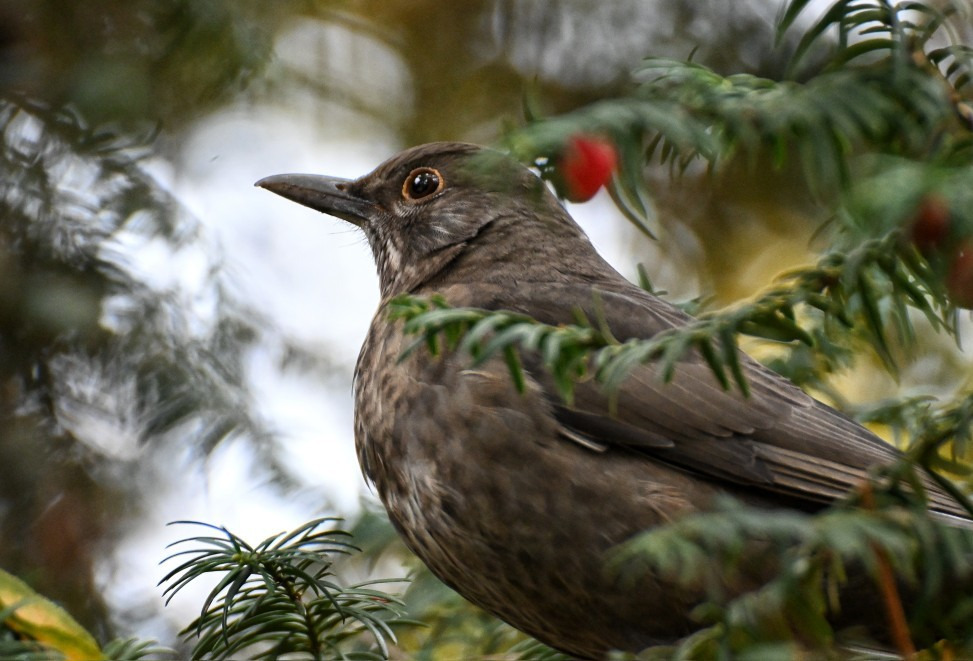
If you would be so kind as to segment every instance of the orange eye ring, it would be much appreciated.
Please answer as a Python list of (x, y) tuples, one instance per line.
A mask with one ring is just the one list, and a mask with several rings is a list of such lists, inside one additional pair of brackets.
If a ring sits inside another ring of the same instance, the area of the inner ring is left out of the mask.
[(416, 201), (433, 196), (443, 190), (445, 183), (445, 179), (438, 170), (427, 167), (420, 167), (411, 171), (403, 183), (402, 192), (403, 198), (409, 201)]

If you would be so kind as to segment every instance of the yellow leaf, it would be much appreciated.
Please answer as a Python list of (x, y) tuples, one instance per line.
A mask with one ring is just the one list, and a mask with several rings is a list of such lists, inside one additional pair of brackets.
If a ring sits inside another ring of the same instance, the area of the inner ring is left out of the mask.
[(19, 634), (36, 641), (64, 655), (66, 661), (101, 661), (106, 659), (94, 637), (71, 617), (65, 610), (39, 594), (18, 578), (0, 569), (0, 611), (9, 613), (2, 623)]

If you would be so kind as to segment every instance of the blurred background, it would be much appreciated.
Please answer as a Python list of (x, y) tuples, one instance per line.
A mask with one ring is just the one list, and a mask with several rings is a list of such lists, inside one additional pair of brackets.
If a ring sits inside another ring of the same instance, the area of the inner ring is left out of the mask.
[[(367, 245), (353, 228), (252, 187), (269, 174), (300, 171), (359, 177), (400, 148), (437, 139), (496, 143), (506, 127), (521, 124), (525, 98), (546, 114), (559, 114), (628, 89), (630, 71), (644, 56), (690, 57), (720, 72), (780, 77), (783, 59), (772, 45), (779, 0), (559, 0), (555, 1), (313, 0), (0, 0), (0, 565), (64, 606), (101, 639), (133, 634), (175, 645), (176, 633), (198, 613), (203, 592), (182, 594), (166, 609), (158, 586), (166, 544), (187, 535), (169, 522), (191, 518), (217, 524), (254, 541), (319, 515), (342, 515), (351, 523), (375, 508), (353, 456), (351, 380), (356, 354), (377, 301), (376, 278)], [(625, 221), (605, 194), (570, 209), (608, 259), (630, 278), (642, 262), (655, 285), (679, 301), (705, 294), (718, 306), (755, 292), (777, 272), (811, 260), (820, 212), (785, 170), (761, 176), (729, 170), (715, 178), (691, 171), (674, 183), (663, 170), (650, 183), (661, 240), (651, 243)], [(851, 385), (877, 398), (901, 387), (866, 370)], [(365, 542), (390, 543), (378, 515), (359, 524)], [(911, 370), (968, 370), (968, 363), (941, 359), (950, 351), (944, 339), (937, 360)]]

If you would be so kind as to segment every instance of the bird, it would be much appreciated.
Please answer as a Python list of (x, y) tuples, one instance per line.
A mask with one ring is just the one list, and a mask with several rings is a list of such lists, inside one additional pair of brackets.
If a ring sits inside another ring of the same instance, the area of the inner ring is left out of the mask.
[[(538, 174), (500, 151), (467, 143), (437, 142), (406, 149), (356, 180), (309, 174), (280, 174), (261, 179), (256, 185), (307, 207), (349, 222), (364, 232), (376, 262), (381, 299), (358, 358), (354, 378), (355, 446), (365, 479), (373, 485), (400, 537), (433, 573), (462, 596), (536, 639), (578, 658), (602, 658), (611, 650), (637, 651), (683, 638), (701, 627), (693, 615), (702, 591), (650, 572), (628, 585), (604, 568), (608, 554), (635, 535), (710, 509), (726, 495), (756, 507), (817, 512), (865, 483), (871, 470), (894, 461), (899, 453), (873, 433), (741, 352), (739, 360), (750, 394), (722, 387), (701, 355), (685, 355), (668, 382), (652, 361), (636, 367), (619, 387), (612, 400), (593, 379), (576, 383), (571, 403), (565, 402), (537, 356), (523, 355), (524, 383), (518, 387), (502, 357), (476, 364), (461, 352), (404, 351), (416, 340), (389, 318), (388, 305), (397, 295), (441, 296), (450, 306), (512, 311), (551, 325), (574, 323), (579, 309), (590, 319), (601, 318), (618, 341), (649, 337), (694, 321), (686, 312), (628, 281), (603, 258)], [(928, 484), (929, 507), (960, 519), (966, 514), (941, 489)], [(859, 610), (881, 614), (880, 601)]]

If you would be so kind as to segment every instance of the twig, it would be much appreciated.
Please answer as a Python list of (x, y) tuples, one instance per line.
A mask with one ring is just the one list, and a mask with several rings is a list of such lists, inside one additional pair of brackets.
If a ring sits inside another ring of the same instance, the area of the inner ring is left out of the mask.
[[(916, 649), (912, 640), (901, 599), (888, 555), (880, 546), (873, 542), (870, 546), (876, 558), (878, 567), (877, 583), (882, 596), (890, 628), (891, 638), (902, 658), (911, 659), (916, 656)], [(861, 497), (864, 508), (868, 510), (876, 510), (876, 505), (871, 482), (865, 482), (861, 489)]]

